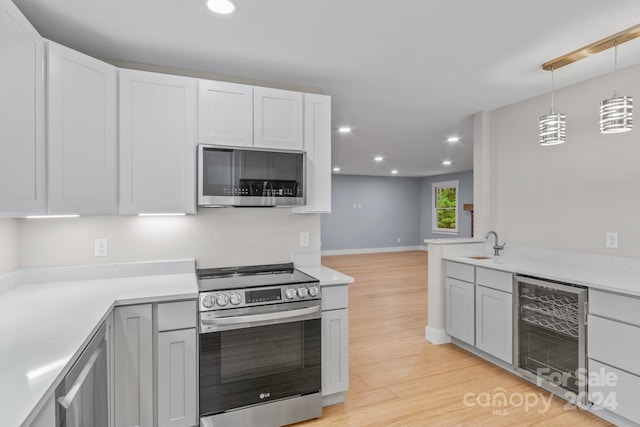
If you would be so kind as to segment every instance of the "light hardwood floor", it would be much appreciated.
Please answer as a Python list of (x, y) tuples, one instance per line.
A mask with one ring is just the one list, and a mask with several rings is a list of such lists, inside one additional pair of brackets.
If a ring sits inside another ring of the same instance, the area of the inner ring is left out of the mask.
[[(322, 263), (355, 278), (355, 283), (350, 286), (350, 357), (350, 386), (345, 403), (324, 408), (322, 418), (298, 424), (297, 427), (336, 426), (442, 426), (465, 425), (498, 426), (515, 425), (534, 426), (605, 426), (610, 424), (588, 413), (566, 405), (566, 401), (553, 396), (546, 411), (544, 402), (549, 402), (550, 395), (541, 389), (452, 344), (436, 346), (425, 341), (424, 332), (427, 316), (427, 253), (420, 251), (323, 257)], [(512, 404), (500, 407), (486, 404), (486, 398), (491, 399), (502, 392)], [(520, 402), (520, 398), (529, 399), (529, 408)]]

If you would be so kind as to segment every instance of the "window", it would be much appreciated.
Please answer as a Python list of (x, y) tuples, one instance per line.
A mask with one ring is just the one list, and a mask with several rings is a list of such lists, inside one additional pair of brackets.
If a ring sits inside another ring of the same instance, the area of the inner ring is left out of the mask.
[(432, 231), (437, 233), (452, 234), (458, 234), (458, 180), (444, 182), (432, 183)]

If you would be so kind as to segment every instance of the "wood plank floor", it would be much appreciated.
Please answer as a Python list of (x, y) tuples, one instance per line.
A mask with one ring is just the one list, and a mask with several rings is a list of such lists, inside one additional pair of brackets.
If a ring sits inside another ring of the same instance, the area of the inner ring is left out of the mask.
[[(424, 332), (427, 316), (427, 253), (422, 251), (323, 257), (322, 263), (355, 278), (355, 283), (350, 286), (350, 386), (345, 403), (324, 408), (322, 418), (298, 424), (297, 427), (336, 426), (442, 426), (465, 425), (496, 426), (516, 425), (531, 426), (605, 426), (610, 424), (586, 412), (567, 405), (566, 401), (554, 396), (531, 384), (452, 344), (436, 346), (425, 341)], [(505, 406), (491, 405), (493, 397), (502, 394), (510, 402)], [(529, 407), (521, 401), (528, 399)]]

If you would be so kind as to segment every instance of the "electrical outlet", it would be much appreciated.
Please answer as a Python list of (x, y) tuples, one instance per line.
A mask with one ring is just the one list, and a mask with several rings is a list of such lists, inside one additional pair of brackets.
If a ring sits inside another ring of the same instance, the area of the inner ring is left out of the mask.
[(401, 242), (401, 238), (399, 236), (397, 239), (397, 243), (400, 243)]
[(108, 239), (95, 239), (94, 244), (94, 256), (97, 257), (104, 257), (108, 256)]
[(305, 247), (309, 246), (309, 232), (300, 232), (300, 245), (301, 247)]
[(618, 233), (616, 232), (607, 232), (606, 235), (606, 248), (614, 248), (612, 249), (618, 248)]

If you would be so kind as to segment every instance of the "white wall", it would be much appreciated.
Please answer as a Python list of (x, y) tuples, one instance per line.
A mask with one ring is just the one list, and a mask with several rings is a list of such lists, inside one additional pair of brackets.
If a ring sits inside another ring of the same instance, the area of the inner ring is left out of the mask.
[[(320, 252), (320, 218), (318, 214), (307, 215), (293, 214), (286, 208), (235, 208), (231, 209), (200, 209), (197, 214), (181, 217), (128, 217), (110, 216), (57, 219), (19, 220), (21, 242), (20, 267), (34, 267), (112, 263), (195, 258), (199, 267), (209, 267), (290, 262), (292, 252)], [(94, 242), (95, 238), (107, 238), (109, 242), (109, 257), (94, 257)], [(300, 231), (308, 231), (310, 235), (310, 247), (299, 247), (299, 235)]]
[[(556, 91), (556, 111), (567, 115), (567, 143), (543, 148), (538, 142), (538, 118), (550, 110), (550, 96), (545, 95), (490, 112), (491, 180), (490, 212), (483, 211), (491, 217), (491, 228), (499, 232), (501, 239), (511, 244), (619, 256), (640, 257), (640, 123), (636, 120), (635, 129), (627, 133), (608, 135), (599, 134), (598, 119), (600, 101), (612, 97), (614, 85), (613, 78), (610, 74)], [(640, 65), (618, 71), (620, 94), (633, 96), (636, 102), (640, 102)], [(619, 249), (605, 249), (605, 235), (606, 231), (619, 232)], [(640, 105), (636, 104), (636, 116), (640, 115)], [(557, 81), (561, 79), (561, 70), (556, 73)]]
[(10, 218), (0, 219), (0, 274), (10, 272), (19, 268), (19, 243), (18, 220)]

